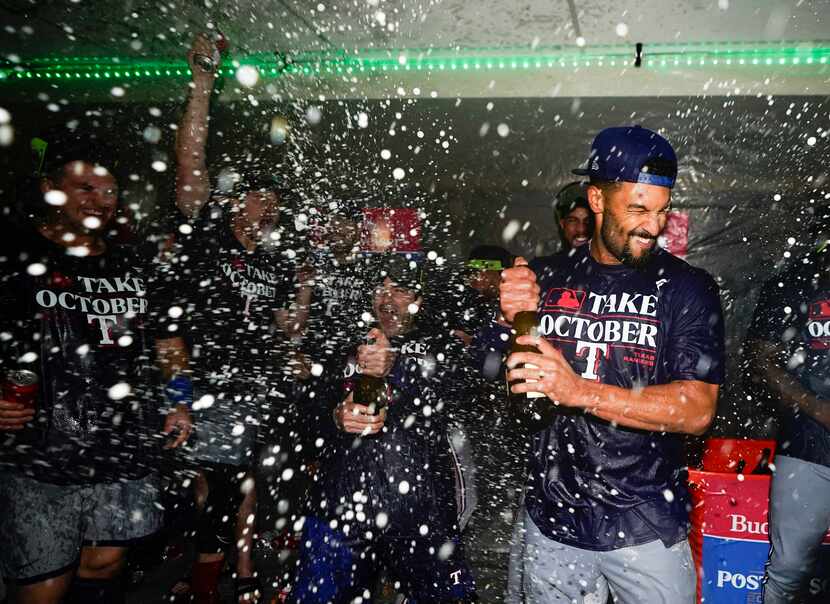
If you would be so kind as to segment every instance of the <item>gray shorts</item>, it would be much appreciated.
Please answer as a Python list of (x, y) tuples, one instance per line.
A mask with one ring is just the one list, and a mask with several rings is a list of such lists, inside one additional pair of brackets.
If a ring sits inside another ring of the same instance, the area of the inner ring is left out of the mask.
[(696, 600), (696, 577), (689, 544), (684, 540), (667, 549), (660, 540), (610, 551), (591, 551), (559, 543), (544, 536), (523, 508), (520, 520), (524, 534), (512, 544), (522, 552), (511, 552), (510, 576), (507, 602), (529, 604), (606, 604), (610, 592), (616, 604), (694, 604)]
[(85, 546), (112, 547), (127, 547), (132, 542), (152, 534), (160, 528), (163, 512), (159, 502), (158, 478), (152, 475), (138, 480), (84, 485), (58, 485), (41, 482), (17, 474), (1, 473), (0, 479), (0, 571), (5, 578), (12, 579), (19, 584), (30, 584), (63, 574), (78, 564), (81, 548)]

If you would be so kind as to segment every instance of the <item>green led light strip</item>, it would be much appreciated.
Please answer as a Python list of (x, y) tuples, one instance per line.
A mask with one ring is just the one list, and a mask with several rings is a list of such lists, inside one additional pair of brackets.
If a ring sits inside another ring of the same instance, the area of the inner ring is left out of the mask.
[[(263, 78), (294, 76), (322, 77), (367, 74), (382, 72), (411, 72), (535, 70), (590, 68), (621, 68), (634, 65), (633, 46), (593, 46), (584, 48), (568, 47), (446, 49), (361, 50), (354, 52), (304, 52), (285, 58), (268, 52), (236, 57), (226, 57), (220, 70), (220, 75), (233, 76), (239, 67), (246, 65), (255, 67)], [(642, 64), (643, 68), (750, 67), (806, 67), (827, 64), (830, 60), (830, 41), (819, 41), (807, 46), (789, 46), (740, 43), (728, 44), (703, 43), (687, 45), (646, 45)], [(35, 79), (58, 81), (130, 80), (190, 77), (187, 61), (166, 59), (144, 60), (122, 57), (37, 57), (21, 61), (16, 66), (0, 68), (0, 81), (9, 83)]]

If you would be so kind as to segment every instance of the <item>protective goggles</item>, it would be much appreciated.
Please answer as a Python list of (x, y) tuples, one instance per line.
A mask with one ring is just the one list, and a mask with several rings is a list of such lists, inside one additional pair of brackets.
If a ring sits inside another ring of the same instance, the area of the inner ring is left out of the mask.
[(483, 271), (502, 271), (504, 268), (500, 260), (492, 260), (472, 259), (467, 262), (466, 267), (468, 269)]

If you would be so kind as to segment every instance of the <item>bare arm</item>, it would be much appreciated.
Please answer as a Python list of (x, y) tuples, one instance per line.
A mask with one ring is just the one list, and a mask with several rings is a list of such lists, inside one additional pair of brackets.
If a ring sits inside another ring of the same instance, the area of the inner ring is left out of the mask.
[(663, 432), (671, 432), (698, 435), (705, 433), (714, 418), (719, 387), (713, 384), (697, 381), (676, 381), (665, 385), (648, 386), (640, 390), (632, 390), (591, 382), (582, 395), (579, 406), (604, 419), (626, 427)]
[(747, 342), (748, 353), (753, 361), (750, 369), (753, 382), (762, 385), (783, 405), (791, 407), (798, 407), (830, 430), (830, 403), (820, 401), (813, 393), (809, 391), (785, 369), (788, 353), (783, 347), (763, 340), (754, 339)]
[[(169, 382), (174, 377), (188, 371), (189, 356), (184, 340), (180, 337), (163, 339), (156, 339), (156, 346), (158, 362), (165, 382)], [(163, 431), (164, 434), (172, 434), (174, 438), (164, 446), (168, 449), (179, 447), (187, 441), (192, 429), (192, 420), (188, 406), (184, 404), (177, 404), (174, 408), (170, 409), (167, 414)]]
[(179, 211), (191, 219), (197, 215), (209, 196), (209, 179), (205, 157), (205, 150), (208, 133), (208, 116), (215, 75), (204, 71), (193, 62), (194, 54), (205, 54), (209, 56), (213, 53), (213, 44), (205, 35), (198, 35), (187, 55), (192, 74), (188, 101), (178, 129), (176, 143), (176, 203)]
[(309, 316), (311, 300), (313, 290), (312, 281), (315, 273), (310, 267), (304, 266), (297, 271), (297, 282), (299, 283), (295, 300), (290, 309), (279, 309), (275, 314), (278, 327), (291, 338), (302, 335), (305, 329)]
[[(699, 435), (706, 431), (714, 417), (719, 386), (700, 381), (675, 381), (668, 384), (649, 386), (639, 389), (628, 389), (599, 383), (585, 379), (576, 374), (561, 353), (544, 338), (521, 336), (517, 341), (521, 344), (538, 346), (540, 353), (521, 352), (512, 354), (507, 361), (510, 368), (508, 380), (524, 380), (529, 378), (538, 382), (514, 384), (512, 392), (541, 391), (556, 403), (571, 407), (582, 408), (604, 419), (626, 427), (661, 432), (672, 432)], [(514, 367), (526, 363), (534, 364), (538, 369)]]

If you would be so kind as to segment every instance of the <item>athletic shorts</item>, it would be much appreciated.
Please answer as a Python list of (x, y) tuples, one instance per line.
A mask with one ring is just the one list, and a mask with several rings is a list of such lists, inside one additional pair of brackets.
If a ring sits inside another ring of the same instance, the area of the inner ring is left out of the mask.
[(380, 569), (385, 568), (389, 576), (396, 581), (399, 591), (407, 595), (406, 604), (439, 604), (445, 602), (472, 602), (475, 597), (475, 584), (464, 559), (460, 538), (445, 540), (432, 537), (398, 538), (383, 536), (370, 541), (348, 537), (340, 531), (331, 529), (327, 523), (317, 518), (306, 517), (296, 579), (289, 601), (298, 604), (347, 604), (360, 597), (370, 602), (372, 594), (367, 595), (375, 586)]
[(20, 584), (31, 584), (64, 574), (78, 565), (82, 546), (111, 547), (128, 547), (132, 542), (155, 533), (161, 526), (163, 513), (159, 501), (158, 479), (153, 475), (138, 480), (110, 483), (79, 485), (59, 485), (41, 482), (18, 474), (0, 473), (0, 569), (4, 577)]

